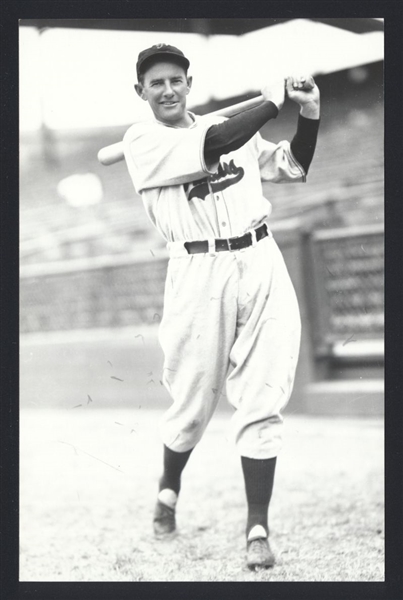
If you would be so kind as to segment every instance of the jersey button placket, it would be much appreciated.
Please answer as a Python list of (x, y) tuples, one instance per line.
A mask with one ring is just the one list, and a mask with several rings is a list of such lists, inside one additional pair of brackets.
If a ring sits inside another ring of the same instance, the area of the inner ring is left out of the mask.
[(215, 196), (217, 209), (217, 214), (218, 220), (220, 227), (220, 237), (225, 238), (229, 238), (228, 231), (229, 233), (228, 218), (226, 207), (223, 198), (222, 194), (217, 194), (216, 192)]

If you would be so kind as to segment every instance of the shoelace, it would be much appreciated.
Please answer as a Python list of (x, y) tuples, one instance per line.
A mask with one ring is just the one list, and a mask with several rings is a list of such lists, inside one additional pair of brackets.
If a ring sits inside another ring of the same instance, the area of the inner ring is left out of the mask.
[(158, 516), (155, 517), (154, 521), (167, 520), (173, 523), (175, 516), (175, 510), (167, 506), (160, 502), (159, 503), (159, 512)]
[(252, 544), (256, 545), (255, 546), (255, 547), (266, 548), (267, 546), (267, 539), (265, 538), (258, 538), (254, 539), (247, 543), (249, 547)]

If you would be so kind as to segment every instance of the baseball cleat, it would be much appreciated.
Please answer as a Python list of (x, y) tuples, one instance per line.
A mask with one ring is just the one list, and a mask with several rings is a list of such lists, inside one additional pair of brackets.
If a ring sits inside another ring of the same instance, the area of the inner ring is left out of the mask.
[(267, 538), (259, 538), (248, 542), (247, 549), (247, 565), (251, 570), (255, 570), (259, 568), (272, 568), (275, 562), (274, 556), (272, 552)]
[(171, 490), (165, 489), (159, 493), (154, 513), (153, 522), (154, 533), (157, 537), (161, 537), (172, 534), (176, 531), (176, 525), (175, 510), (177, 499), (177, 495)]
[(275, 559), (270, 547), (266, 532), (262, 526), (258, 525), (251, 529), (247, 542), (247, 565), (251, 570), (255, 570), (259, 568), (272, 568), (275, 562)]

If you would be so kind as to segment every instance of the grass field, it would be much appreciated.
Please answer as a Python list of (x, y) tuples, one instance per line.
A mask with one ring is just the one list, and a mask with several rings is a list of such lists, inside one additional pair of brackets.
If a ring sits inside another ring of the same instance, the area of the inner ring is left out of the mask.
[(273, 570), (251, 573), (245, 566), (244, 531), (246, 508), (240, 464), (234, 448), (227, 438), (228, 413), (217, 413), (200, 444), (193, 453), (183, 477), (182, 493), (178, 506), (179, 535), (172, 541), (155, 542), (152, 535), (151, 523), (161, 459), (157, 427), (161, 410), (98, 409), (90, 401), (76, 408), (60, 409), (31, 408), (20, 411), (20, 581), (384, 581), (383, 422), (379, 418), (363, 419), (289, 415), (286, 419), (284, 448), (279, 458), (270, 516), (272, 546), (278, 560)]

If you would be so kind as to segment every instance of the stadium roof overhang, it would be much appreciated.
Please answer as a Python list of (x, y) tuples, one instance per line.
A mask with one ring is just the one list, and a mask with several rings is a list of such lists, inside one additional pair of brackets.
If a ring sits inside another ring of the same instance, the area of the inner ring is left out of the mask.
[[(181, 19), (20, 19), (20, 25), (35, 27), (39, 29), (52, 28), (75, 28), (113, 30), (195, 33), (207, 35), (240, 35), (293, 20), (285, 18), (258, 18), (200, 19), (185, 18)], [(383, 20), (375, 18), (327, 18), (315, 19), (310, 20), (339, 28), (360, 34), (384, 30)]]

